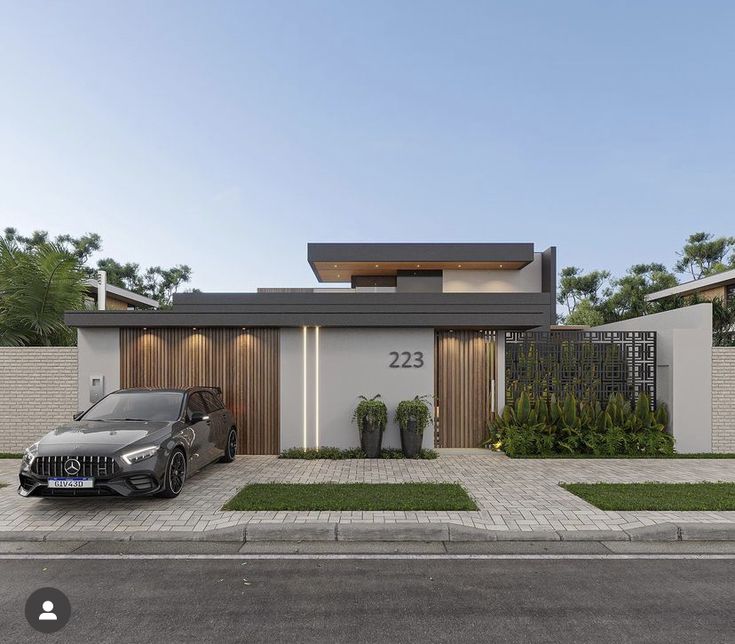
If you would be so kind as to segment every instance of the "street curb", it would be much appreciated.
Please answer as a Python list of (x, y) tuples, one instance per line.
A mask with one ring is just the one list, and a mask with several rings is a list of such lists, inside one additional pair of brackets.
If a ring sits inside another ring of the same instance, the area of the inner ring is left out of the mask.
[(336, 539), (340, 541), (448, 541), (450, 537), (448, 524), (433, 523), (425, 524), (390, 523), (380, 524), (367, 524), (354, 523), (350, 524), (336, 524)]
[(337, 523), (296, 523), (292, 524), (274, 523), (262, 523), (258, 524), (246, 525), (244, 533), (244, 541), (248, 542), (259, 541), (333, 541), (337, 539)]
[[(679, 540), (680, 536), (678, 527), (674, 524), (670, 523), (659, 524), (629, 529), (626, 531), (629, 536), (631, 541), (675, 541)], [(733, 524), (733, 539), (735, 539), (735, 524)]]
[(162, 531), (133, 531), (123, 532), (92, 530), (72, 530), (0, 531), (0, 542), (118, 541), (173, 542), (228, 542), (237, 543), (270, 541), (295, 542), (307, 541), (416, 542), (489, 542), (496, 541), (513, 542), (546, 541), (585, 542), (598, 541), (667, 542), (686, 541), (735, 541), (735, 523), (667, 523), (617, 530), (499, 530), (449, 523), (331, 523), (321, 522), (287, 523), (265, 522), (239, 525), (205, 531), (180, 530)]

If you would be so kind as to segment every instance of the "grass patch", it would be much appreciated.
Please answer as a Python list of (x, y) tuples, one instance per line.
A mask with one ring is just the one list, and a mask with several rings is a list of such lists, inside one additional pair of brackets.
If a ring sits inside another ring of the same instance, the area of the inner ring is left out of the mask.
[(8, 453), (0, 452), (0, 459), (21, 459), (23, 455), (19, 453)]
[[(318, 448), (292, 448), (282, 451), (279, 458), (290, 459), (317, 460), (315, 459), (333, 460), (356, 459), (366, 459), (366, 454), (359, 448), (350, 448), (344, 449), (326, 446)], [(381, 450), (381, 459), (406, 459), (401, 449), (389, 448)], [(432, 460), (438, 458), (438, 453), (430, 449), (422, 449), (417, 459)]]
[(327, 483), (309, 484), (261, 483), (244, 486), (240, 492), (223, 506), (223, 510), (248, 511), (403, 511), (436, 510), (477, 510), (476, 504), (458, 483), (409, 483), (387, 484), (354, 483), (346, 484)]
[(735, 510), (735, 483), (727, 482), (707, 483), (660, 483), (649, 482), (645, 483), (579, 483), (559, 484), (565, 489), (602, 510), (615, 511), (619, 510), (688, 511), (728, 511)]
[(559, 454), (541, 455), (519, 456), (509, 456), (509, 458), (518, 459), (731, 459), (735, 458), (735, 453), (676, 453), (672, 454), (642, 455), (620, 455), (610, 456), (587, 454)]

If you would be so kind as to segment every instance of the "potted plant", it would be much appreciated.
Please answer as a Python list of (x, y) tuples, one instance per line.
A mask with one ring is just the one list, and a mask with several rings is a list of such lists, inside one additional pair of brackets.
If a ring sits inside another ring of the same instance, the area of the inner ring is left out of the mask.
[(360, 434), (361, 447), (368, 458), (378, 458), (381, 452), (382, 438), (387, 422), (387, 409), (385, 403), (378, 399), (382, 396), (378, 394), (370, 398), (359, 396), (360, 401), (354, 411), (352, 420), (357, 423)]
[(432, 405), (430, 396), (415, 396), (413, 400), (405, 400), (400, 402), (396, 410), (395, 418), (400, 428), (402, 450), (406, 458), (416, 458), (421, 451), (424, 431), (428, 425), (432, 423)]

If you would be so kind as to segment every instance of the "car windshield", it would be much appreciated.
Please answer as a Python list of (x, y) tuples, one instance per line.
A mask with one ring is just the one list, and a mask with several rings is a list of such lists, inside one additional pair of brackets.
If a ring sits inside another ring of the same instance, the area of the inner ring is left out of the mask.
[(171, 421), (179, 418), (184, 393), (178, 392), (154, 392), (123, 392), (111, 394), (103, 399), (83, 416), (81, 420), (90, 421), (120, 420)]

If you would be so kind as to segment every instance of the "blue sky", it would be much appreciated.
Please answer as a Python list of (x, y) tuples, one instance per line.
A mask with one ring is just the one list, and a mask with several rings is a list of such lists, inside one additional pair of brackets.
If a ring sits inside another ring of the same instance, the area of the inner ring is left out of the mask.
[(696, 230), (735, 235), (735, 3), (729, 1), (533, 2), (125, 2), (0, 2), (0, 226), (103, 235), (105, 255), (145, 265), (187, 263), (194, 268), (193, 286), (206, 290), (251, 290), (258, 286), (313, 285), (306, 259), (307, 241), (534, 241), (539, 248), (557, 244), (560, 264), (623, 271), (633, 262), (659, 261), (672, 265), (685, 237)]

